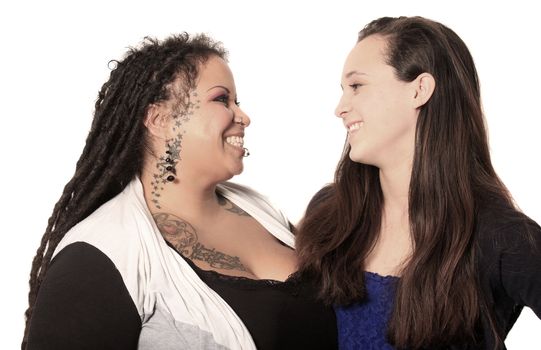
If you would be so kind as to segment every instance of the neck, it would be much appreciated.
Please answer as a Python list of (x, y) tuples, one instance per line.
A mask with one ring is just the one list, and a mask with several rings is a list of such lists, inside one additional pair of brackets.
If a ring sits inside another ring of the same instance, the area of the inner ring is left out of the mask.
[(400, 163), (396, 163), (391, 166), (381, 168), (379, 173), (381, 186), (384, 199), (384, 221), (388, 220), (401, 223), (406, 225), (409, 221), (408, 217), (409, 199), (409, 187), (411, 176), (412, 166), (412, 162), (408, 160)]
[(164, 183), (158, 179), (158, 190), (155, 192), (154, 179), (154, 172), (145, 169), (141, 177), (146, 201), (149, 208), (152, 213), (168, 213), (187, 220), (193, 220), (198, 221), (202, 218), (214, 217), (219, 210), (220, 206), (216, 194), (216, 184), (199, 178), (193, 178), (186, 175), (182, 177), (176, 177), (174, 181)]

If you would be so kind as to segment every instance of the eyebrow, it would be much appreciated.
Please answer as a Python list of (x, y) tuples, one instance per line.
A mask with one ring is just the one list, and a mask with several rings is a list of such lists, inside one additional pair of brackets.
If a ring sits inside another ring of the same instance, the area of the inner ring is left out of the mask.
[(357, 71), (352, 71), (348, 72), (345, 76), (345, 78), (348, 78), (352, 76), (353, 75), (367, 75), (366, 73)]
[(215, 88), (221, 88), (225, 90), (228, 94), (230, 94), (230, 90), (226, 87), (221, 85), (216, 85), (218, 86), (214, 86), (208, 89), (207, 92)]

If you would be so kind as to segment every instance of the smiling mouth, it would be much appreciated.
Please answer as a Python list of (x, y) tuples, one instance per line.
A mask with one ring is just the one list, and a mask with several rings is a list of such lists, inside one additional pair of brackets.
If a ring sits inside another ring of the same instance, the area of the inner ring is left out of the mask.
[(350, 125), (347, 130), (348, 130), (348, 133), (351, 133), (355, 131), (360, 129), (363, 126), (364, 122), (360, 121), (362, 122), (357, 122)]
[(239, 136), (230, 136), (225, 139), (225, 141), (226, 143), (235, 147), (242, 148), (243, 148), (244, 142), (244, 141), (243, 137)]

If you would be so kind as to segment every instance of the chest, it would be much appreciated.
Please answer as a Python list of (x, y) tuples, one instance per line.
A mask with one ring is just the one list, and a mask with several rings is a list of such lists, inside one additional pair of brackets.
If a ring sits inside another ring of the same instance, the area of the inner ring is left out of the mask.
[(408, 231), (388, 231), (382, 230), (379, 235), (372, 249), (365, 260), (365, 270), (375, 272), (383, 276), (390, 275), (399, 275), (402, 267), (404, 263), (412, 253), (413, 246)]
[(201, 222), (191, 225), (189, 236), (175, 242), (170, 242), (176, 250), (203, 270), (213, 270), (225, 275), (238, 276), (254, 279), (267, 279), (284, 280), (296, 270), (296, 258), (293, 250), (280, 242), (258, 222), (250, 216), (238, 215), (223, 215), (225, 216), (213, 221)]

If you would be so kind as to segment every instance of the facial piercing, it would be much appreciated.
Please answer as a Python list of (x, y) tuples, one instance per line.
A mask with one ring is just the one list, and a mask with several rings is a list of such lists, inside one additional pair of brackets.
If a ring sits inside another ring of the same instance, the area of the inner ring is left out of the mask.
[(251, 154), (250, 153), (248, 149), (244, 147), (243, 149), (244, 151), (243, 157), (247, 157)]
[(243, 126), (245, 126), (245, 122), (244, 124), (243, 119), (241, 115), (239, 118), (241, 120), (235, 120), (234, 122)]
[[(173, 173), (171, 174), (176, 174), (176, 172), (174, 166), (174, 162), (170, 157), (171, 153), (168, 149), (166, 152), (166, 153), (168, 156), (165, 160), (169, 165), (168, 164), (165, 168), (166, 171)], [(174, 175), (170, 175), (166, 177), (166, 179), (168, 182), (172, 182), (175, 180), (175, 176)]]

